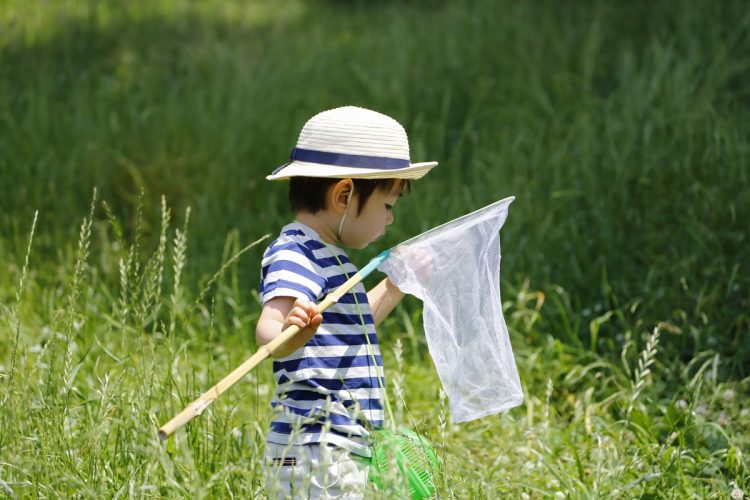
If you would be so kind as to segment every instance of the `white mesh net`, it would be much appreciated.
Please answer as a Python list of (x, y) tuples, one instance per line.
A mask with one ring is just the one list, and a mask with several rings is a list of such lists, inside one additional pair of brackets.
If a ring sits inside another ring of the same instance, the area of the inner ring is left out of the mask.
[(378, 267), (404, 292), (414, 295), (423, 301), (423, 320), (429, 351), (448, 397), (453, 422), (464, 422), (503, 411), (521, 404), (523, 396), (502, 310), (499, 284), (500, 274), (500, 249), (499, 232), (508, 214), (508, 207), (514, 198), (510, 197), (428, 231), (396, 247), (389, 258)]

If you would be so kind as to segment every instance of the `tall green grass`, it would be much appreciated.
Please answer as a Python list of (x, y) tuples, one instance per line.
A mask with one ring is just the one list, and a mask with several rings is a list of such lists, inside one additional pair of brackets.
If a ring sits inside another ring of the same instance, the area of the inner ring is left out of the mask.
[[(264, 243), (251, 244), (289, 220), (284, 184), (267, 184), (263, 176), (285, 160), (304, 121), (321, 109), (348, 104), (367, 106), (398, 118), (410, 134), (413, 159), (441, 162), (399, 205), (384, 247), (511, 193), (517, 198), (503, 232), (503, 298), (528, 400), (505, 416), (454, 427), (445, 411), (420, 330), (419, 303), (408, 299), (380, 329), (386, 350), (401, 338), (401, 353), (385, 359), (407, 405), (398, 414), (418, 425), (443, 451), (448, 468), (441, 496), (718, 496), (748, 489), (747, 334), (750, 330), (749, 157), (750, 14), (743, 2), (677, 1), (670, 4), (467, 0), (455, 2), (199, 2), (23, 2), (11, 0), (0, 5), (0, 313), (0, 490), (12, 496), (251, 496), (261, 492), (259, 462), (272, 380), (267, 368), (256, 373), (166, 446), (157, 442), (154, 428), (252, 352), (259, 260)], [(360, 263), (383, 248), (373, 248), (352, 257)]]
[[(748, 326), (747, 221), (750, 217), (747, 86), (750, 18), (742, 2), (680, 2), (671, 5), (586, 3), (466, 1), (376, 5), (338, 2), (228, 3), (137, 2), (5, 3), (2, 48), (0, 172), (4, 180), (2, 224), (20, 254), (26, 219), (40, 209), (40, 245), (48, 252), (61, 242), (94, 185), (111, 204), (114, 212), (128, 220), (142, 188), (148, 209), (164, 194), (181, 210), (193, 204), (196, 259), (221, 251), (221, 236), (234, 228), (247, 237), (274, 231), (288, 218), (283, 184), (267, 186), (263, 176), (284, 161), (304, 120), (323, 109), (344, 104), (366, 105), (397, 117), (410, 132), (414, 159), (437, 159), (442, 163), (401, 206), (399, 221), (385, 245), (394, 243), (442, 221), (509, 194), (518, 196), (507, 234), (506, 275), (518, 281), (528, 276), (538, 288), (556, 284), (570, 291), (577, 302), (604, 307), (638, 301), (646, 322), (670, 321), (680, 333), (663, 341), (686, 359), (707, 348), (728, 356), (727, 372), (745, 377), (749, 351), (741, 339)], [(143, 232), (157, 238), (158, 221), (146, 220)], [(250, 264), (241, 270), (245, 279), (255, 279), (257, 266)], [(197, 268), (208, 273), (212, 259), (201, 259)], [(697, 319), (704, 324), (698, 331), (685, 331)], [(589, 343), (585, 329), (574, 333)]]
[[(273, 385), (269, 364), (261, 366), (184, 429), (162, 444), (155, 430), (256, 350), (252, 334), (259, 310), (258, 297), (242, 288), (236, 263), (262, 239), (245, 244), (230, 232), (216, 272), (200, 280), (180, 277), (191, 264), (188, 213), (179, 221), (162, 199), (160, 236), (153, 245), (117, 236), (118, 220), (99, 213), (96, 194), (78, 232), (78, 244), (56, 267), (58, 274), (43, 287), (34, 268), (33, 221), (27, 256), (12, 274), (19, 276), (15, 298), (3, 304), (5, 357), (2, 372), (0, 487), (11, 497), (67, 496), (96, 497), (243, 497), (263, 494), (260, 465)], [(663, 355), (661, 326), (647, 333), (632, 323), (617, 360), (556, 339), (552, 332), (563, 312), (572, 317), (574, 311), (565, 304), (547, 318), (546, 295), (523, 286), (507, 293), (504, 307), (526, 393), (525, 405), (504, 415), (459, 425), (451, 424), (444, 394), (424, 348), (419, 316), (402, 307), (382, 325), (386, 336), (386, 370), (394, 390), (397, 419), (432, 439), (444, 462), (446, 473), (437, 493), (448, 498), (545, 497), (589, 498), (685, 495), (723, 499), (734, 491), (748, 491), (748, 381), (721, 381), (718, 354), (706, 352), (685, 365)], [(630, 324), (633, 311), (609, 310)], [(684, 382), (680, 388), (671, 385), (676, 378)]]

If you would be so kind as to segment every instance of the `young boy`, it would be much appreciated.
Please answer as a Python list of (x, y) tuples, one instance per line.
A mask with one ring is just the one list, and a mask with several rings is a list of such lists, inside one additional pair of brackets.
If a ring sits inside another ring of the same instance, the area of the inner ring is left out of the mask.
[(292, 324), (304, 329), (275, 352), (273, 368), (278, 387), (272, 403), (274, 413), (263, 459), (267, 489), (270, 497), (317, 498), (362, 498), (365, 489), (371, 452), (368, 442), (371, 430), (381, 427), (384, 419), (382, 363), (375, 328), (403, 297), (403, 293), (386, 278), (367, 293), (361, 282), (321, 315), (315, 305), (357, 271), (342, 247), (362, 249), (377, 239), (394, 220), (392, 210), (401, 193), (410, 191), (411, 180), (424, 176), (437, 162), (410, 164), (407, 134), (398, 122), (380, 113), (356, 107), (342, 107), (317, 114), (304, 125), (289, 162), (275, 170), (267, 179), (289, 179), (289, 201), (296, 218), (265, 251), (262, 264), (260, 293), (263, 308), (255, 334), (260, 345), (267, 344)]

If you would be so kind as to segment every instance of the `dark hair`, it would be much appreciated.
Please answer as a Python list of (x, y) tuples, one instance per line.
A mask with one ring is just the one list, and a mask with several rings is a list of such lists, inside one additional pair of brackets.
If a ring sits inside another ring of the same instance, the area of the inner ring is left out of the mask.
[[(314, 214), (319, 211), (325, 209), (327, 192), (329, 188), (342, 179), (334, 178), (291, 177), (288, 196), (291, 209), (294, 213), (306, 211)], [(400, 185), (402, 192), (409, 192), (411, 188), (411, 180), (391, 178), (383, 179), (360, 179), (354, 178), (353, 181), (355, 193), (359, 195), (358, 214), (360, 213), (365, 203), (376, 189), (385, 192), (389, 192), (395, 187)]]

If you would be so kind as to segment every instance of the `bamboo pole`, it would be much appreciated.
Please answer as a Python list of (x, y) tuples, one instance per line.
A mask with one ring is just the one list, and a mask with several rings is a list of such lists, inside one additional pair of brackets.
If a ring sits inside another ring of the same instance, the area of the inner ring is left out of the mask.
[[(178, 429), (185, 425), (196, 417), (201, 415), (205, 409), (227, 390), (234, 385), (262, 361), (273, 354), (280, 346), (289, 340), (301, 330), (299, 326), (291, 326), (270, 342), (260, 347), (257, 352), (210, 389), (188, 405), (180, 412), (158, 430), (159, 439), (165, 440)], [(324, 300), (318, 304), (318, 308), (321, 313), (337, 301), (347, 292), (364, 278), (390, 255), (390, 250), (386, 250), (372, 260), (361, 270), (349, 279), (336, 290), (328, 294)]]

